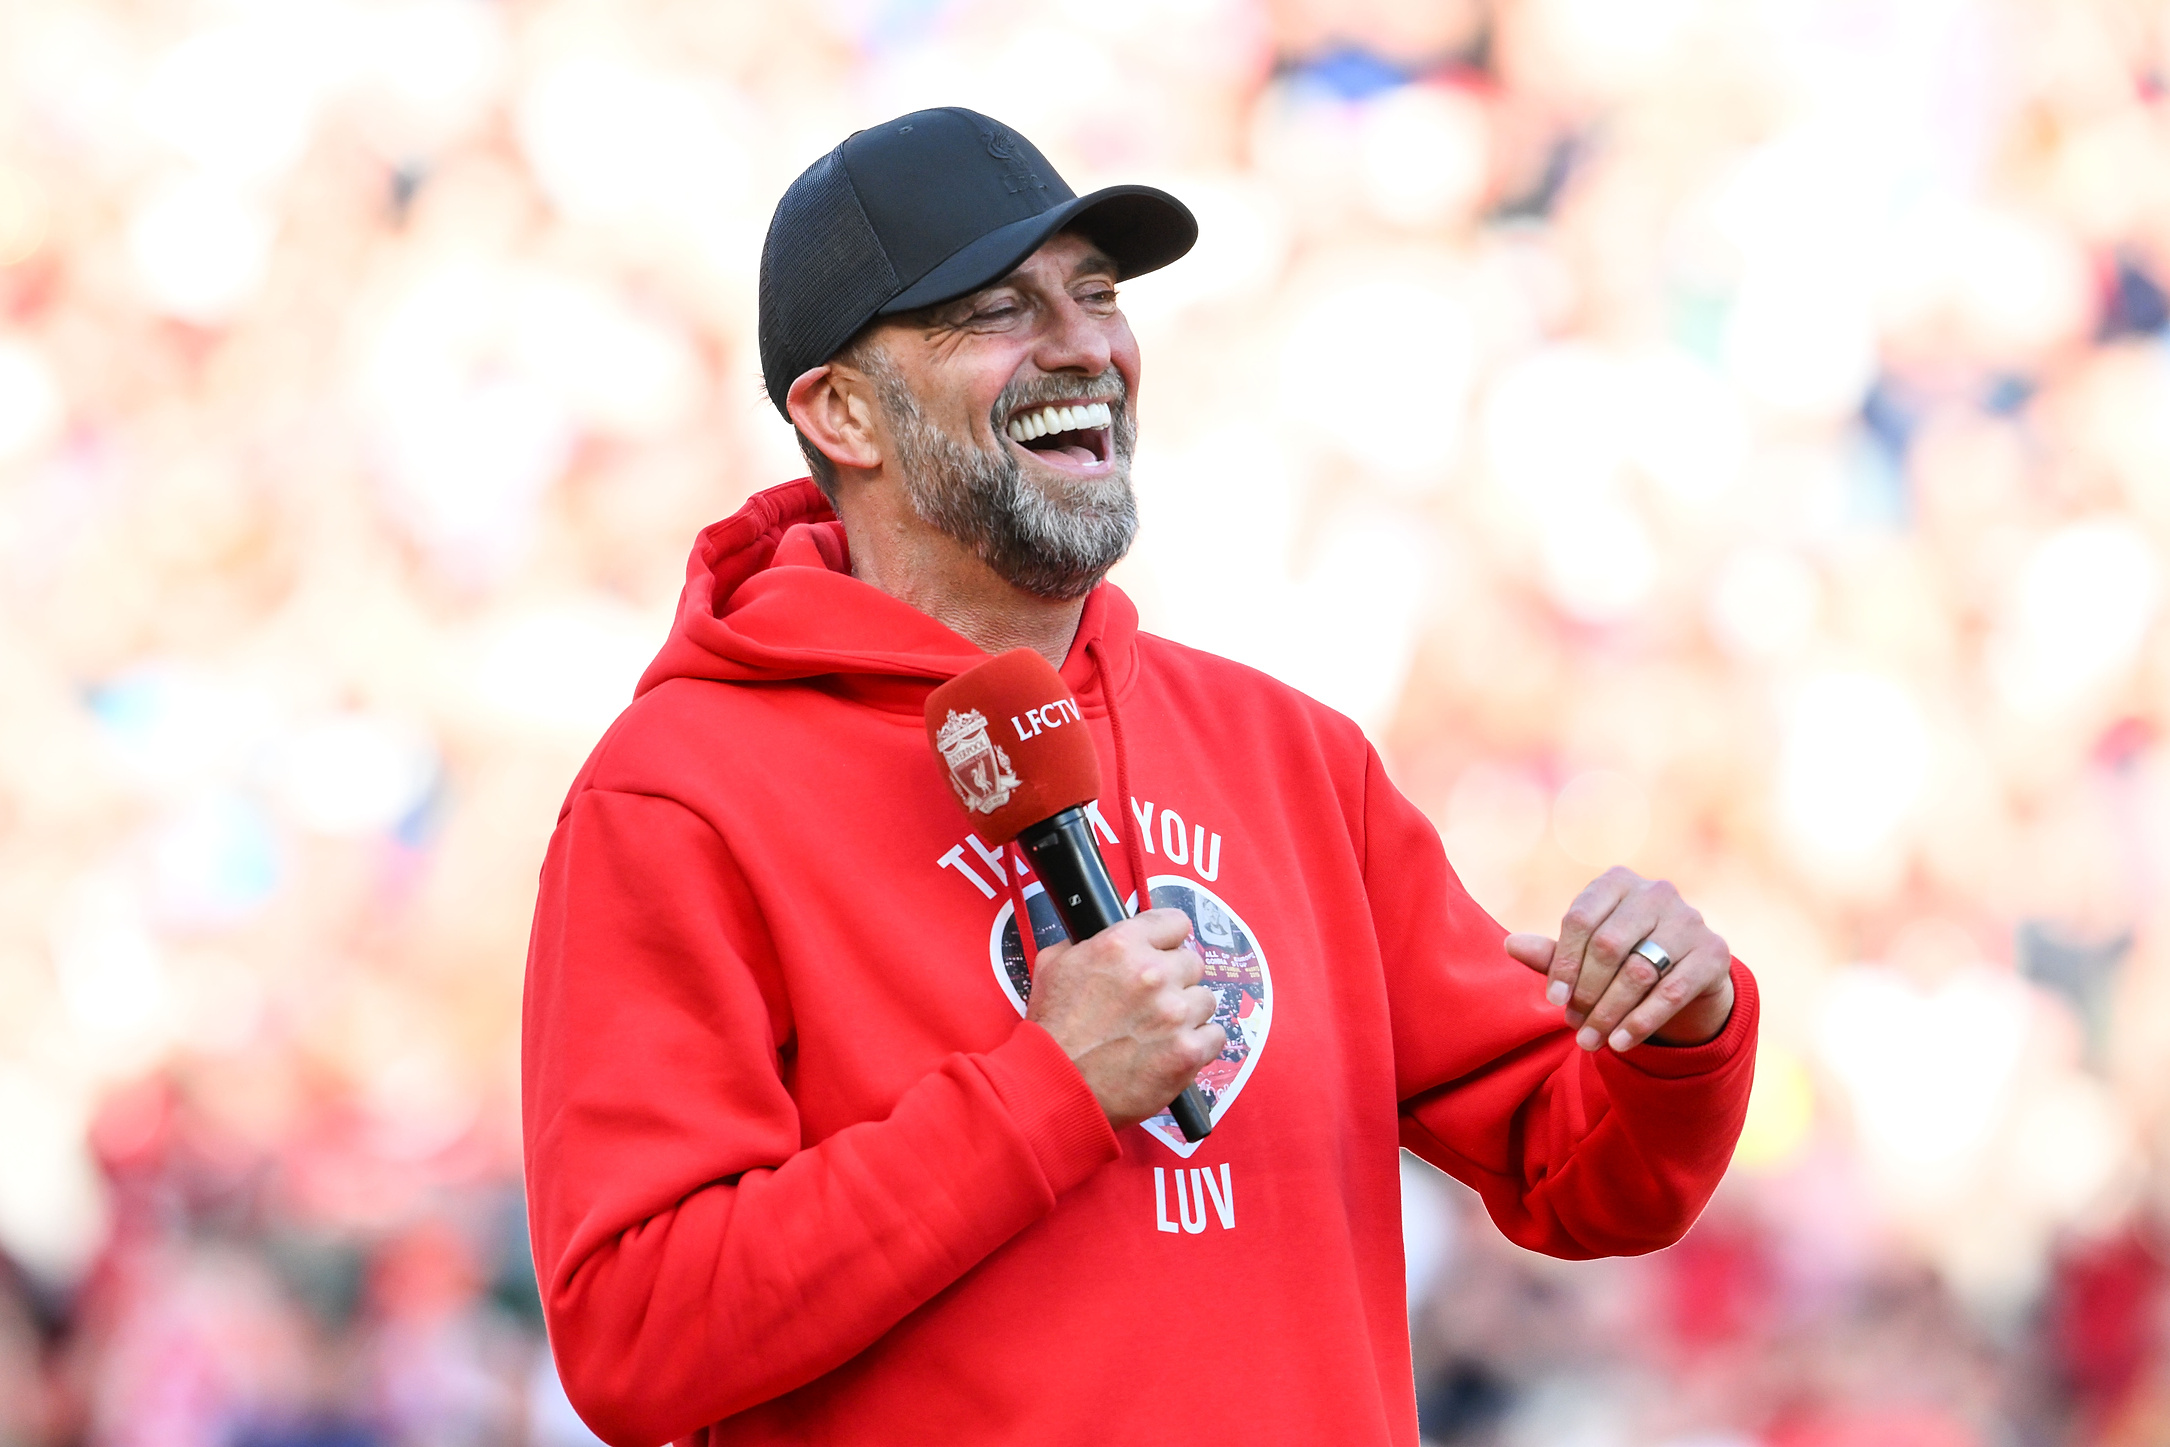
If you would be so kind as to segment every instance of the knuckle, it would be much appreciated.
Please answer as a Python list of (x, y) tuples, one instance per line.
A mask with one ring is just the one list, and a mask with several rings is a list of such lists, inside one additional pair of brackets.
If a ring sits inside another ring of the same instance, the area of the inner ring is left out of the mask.
[(1599, 921), (1594, 909), (1578, 902), (1568, 910), (1564, 922), (1573, 929), (1586, 934), (1595, 929)]
[(1620, 976), (1639, 994), (1647, 993), (1658, 980), (1656, 968), (1640, 955), (1633, 955), (1624, 967)]
[(1123, 931), (1123, 938), (1137, 946), (1151, 948), (1155, 946), (1156, 938), (1165, 933), (1165, 922), (1158, 910), (1145, 912), (1120, 922), (1105, 933), (1114, 933), (1116, 929)]

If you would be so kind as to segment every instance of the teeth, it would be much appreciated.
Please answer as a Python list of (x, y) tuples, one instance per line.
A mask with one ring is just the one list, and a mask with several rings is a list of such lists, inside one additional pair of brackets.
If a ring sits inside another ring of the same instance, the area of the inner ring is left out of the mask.
[(1073, 407), (1044, 407), (1038, 411), (1015, 417), (1004, 430), (1013, 441), (1024, 442), (1052, 433), (1112, 426), (1112, 405), (1105, 403), (1090, 403)]

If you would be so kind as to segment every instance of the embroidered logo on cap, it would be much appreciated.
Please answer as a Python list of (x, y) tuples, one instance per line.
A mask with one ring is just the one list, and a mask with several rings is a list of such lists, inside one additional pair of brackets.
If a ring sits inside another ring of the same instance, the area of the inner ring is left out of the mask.
[(998, 125), (982, 132), (989, 155), (1006, 163), (1005, 189), (1013, 195), (1029, 190), (1045, 189), (1045, 183), (1033, 170), (1021, 151), (1017, 138), (1006, 129)]

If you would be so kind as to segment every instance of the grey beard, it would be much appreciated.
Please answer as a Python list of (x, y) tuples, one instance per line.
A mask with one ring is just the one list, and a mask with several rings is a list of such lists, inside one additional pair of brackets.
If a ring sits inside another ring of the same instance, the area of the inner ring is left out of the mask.
[(1073, 601), (1086, 595), (1127, 552), (1138, 526), (1129, 473), (1136, 428), (1125, 406), (1126, 388), (1113, 368), (1083, 386), (1051, 377), (1009, 386), (997, 401), (990, 418), (996, 438), (1015, 409), (1037, 402), (1078, 399), (1113, 403), (1113, 465), (1107, 476), (1082, 482), (1043, 483), (1028, 477), (1019, 462), (999, 440), (989, 450), (957, 438), (929, 421), (887, 359), (875, 353), (861, 360), (861, 368), (874, 382), (896, 444), (898, 471), (910, 505), (922, 520), (967, 546), (1000, 577), (1022, 591), (1050, 600)]

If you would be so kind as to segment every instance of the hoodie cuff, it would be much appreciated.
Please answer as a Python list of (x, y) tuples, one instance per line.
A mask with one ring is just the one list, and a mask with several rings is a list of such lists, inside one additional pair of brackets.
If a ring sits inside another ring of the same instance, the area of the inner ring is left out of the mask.
[(1050, 1188), (1058, 1196), (1077, 1185), (1120, 1154), (1120, 1144), (1100, 1104), (1074, 1063), (1046, 1030), (1030, 1020), (1020, 1022), (1009, 1041), (979, 1057), (981, 1065), (1029, 1146)]
[(1751, 1048), (1756, 1037), (1760, 1005), (1755, 979), (1744, 964), (1733, 958), (1729, 974), (1737, 996), (1725, 1027), (1710, 1041), (1694, 1046), (1671, 1046), (1651, 1041), (1619, 1057), (1621, 1062), (1653, 1077), (1678, 1079), (1715, 1072), (1727, 1066), (1745, 1048)]

